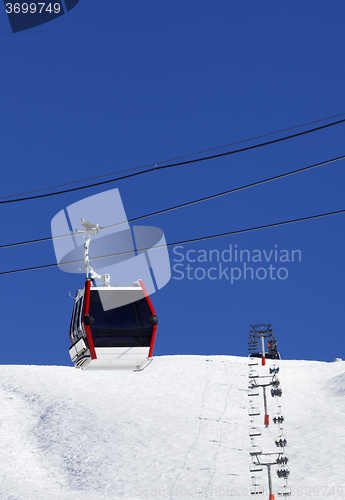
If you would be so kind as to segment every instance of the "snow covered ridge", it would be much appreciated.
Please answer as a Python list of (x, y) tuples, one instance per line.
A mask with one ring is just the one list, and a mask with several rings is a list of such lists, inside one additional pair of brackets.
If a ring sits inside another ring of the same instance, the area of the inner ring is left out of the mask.
[(343, 396), (345, 395), (345, 373), (340, 373), (342, 374), (334, 376), (329, 382), (329, 386), (328, 386), (332, 393), (336, 395)]
[[(248, 395), (247, 391), (248, 373), (247, 358), (228, 356), (166, 356), (157, 358), (145, 372), (82, 372), (69, 367), (43, 366), (0, 366), (1, 411), (0, 418), (0, 500), (88, 500), (121, 498), (250, 498)], [(289, 439), (287, 450), (291, 473), (289, 483), (295, 495), (301, 498), (345, 498), (344, 469), (338, 465), (344, 449), (343, 419), (345, 403), (342, 397), (345, 385), (345, 363), (283, 360), (279, 362), (281, 383), (284, 390), (283, 410), (286, 421), (284, 429)]]

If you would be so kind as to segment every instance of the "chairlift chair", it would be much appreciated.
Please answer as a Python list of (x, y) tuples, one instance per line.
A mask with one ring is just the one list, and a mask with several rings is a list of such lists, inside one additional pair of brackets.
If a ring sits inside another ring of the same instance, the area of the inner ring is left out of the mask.
[(275, 440), (275, 443), (277, 447), (285, 448), (283, 447), (287, 446), (287, 441), (285, 437), (281, 436), (279, 438)]
[(248, 411), (249, 416), (259, 416), (260, 414), (260, 409), (256, 407), (250, 407)]
[(250, 448), (249, 452), (251, 456), (257, 456), (262, 454), (262, 448), (258, 445), (253, 444)]
[(276, 472), (278, 477), (281, 478), (288, 478), (290, 474), (290, 470), (288, 469), (277, 468), (277, 470)]
[(250, 472), (252, 473), (256, 472), (260, 472), (263, 471), (263, 466), (258, 463), (252, 462), (250, 465)]
[(270, 370), (270, 374), (275, 374), (279, 373), (279, 367), (271, 367)]
[(260, 428), (252, 427), (249, 430), (249, 436), (252, 437), (259, 436), (261, 435), (261, 431)]
[(250, 397), (259, 396), (259, 389), (257, 388), (253, 388), (251, 387), (248, 391), (248, 396)]
[(292, 493), (291, 488), (286, 484), (283, 486), (278, 487), (277, 492), (278, 496), (282, 497), (286, 497), (291, 495)]
[(249, 357), (248, 364), (249, 367), (256, 366), (260, 363), (251, 357)]
[[(81, 232), (86, 233), (84, 249), (84, 258), (86, 270), (86, 276), (85, 287), (77, 292), (75, 299), (70, 328), (70, 338), (72, 345), (69, 350), (71, 358), (76, 368), (87, 369), (116, 369), (140, 371), (151, 363), (157, 328), (157, 316), (141, 279), (128, 286), (115, 286), (110, 284), (110, 276), (106, 274), (101, 276), (96, 273), (91, 266), (88, 254), (91, 235), (96, 234), (98, 225), (91, 225), (82, 218), (82, 224), (86, 230)], [(95, 285), (95, 278), (104, 280), (102, 286)]]
[(250, 491), (251, 495), (257, 495), (262, 494), (264, 493), (264, 489), (262, 485), (257, 483), (256, 484), (255, 477), (256, 476), (252, 476), (252, 486), (251, 484)]
[(279, 413), (276, 415), (274, 415), (272, 419), (273, 423), (281, 425), (279, 424), (282, 424), (284, 422), (284, 418), (283, 414)]

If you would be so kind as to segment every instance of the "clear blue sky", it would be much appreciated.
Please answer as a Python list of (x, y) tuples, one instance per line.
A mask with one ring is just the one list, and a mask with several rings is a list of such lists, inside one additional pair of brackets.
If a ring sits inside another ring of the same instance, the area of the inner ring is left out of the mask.
[[(165, 160), (246, 139), (345, 112), (344, 28), (345, 5), (343, 1), (272, 1), (136, 0), (81, 0), (74, 9), (54, 21), (28, 31), (12, 34), (4, 8), (0, 9), (0, 119), (1, 197), (108, 174)], [(332, 217), (189, 245), (179, 250), (185, 256), (180, 271), (187, 265), (186, 251), (212, 250), (247, 249), (252, 257), (255, 251), (300, 250), (301, 262), (275, 263), (289, 271), (287, 279), (237, 279), (195, 279), (193, 272), (200, 266), (214, 278), (218, 271), (209, 271), (214, 262), (190, 262), (193, 280), (174, 271), (170, 283), (151, 297), (159, 318), (155, 354), (217, 354), (246, 355), (249, 324), (272, 322), (283, 359), (312, 359), (328, 361), (345, 356), (343, 335), (344, 285), (344, 214)], [(0, 206), (2, 244), (50, 236), (50, 219), (65, 206), (106, 189), (119, 188), (128, 219), (345, 154), (344, 124), (312, 134), (249, 152), (154, 173), (74, 193)], [(144, 221), (143, 225), (159, 226), (171, 242), (344, 209), (345, 160), (315, 170)], [(2, 345), (0, 362), (6, 364), (70, 364), (68, 331), (73, 301), (69, 296), (81, 285), (81, 276), (65, 274), (56, 268), (2, 276)], [(1, 250), (1, 271), (56, 262), (52, 242)], [(170, 249), (171, 259), (183, 259)], [(256, 271), (260, 263), (247, 263)], [(222, 262), (223, 269), (237, 266)], [(267, 269), (271, 263), (261, 263)]]

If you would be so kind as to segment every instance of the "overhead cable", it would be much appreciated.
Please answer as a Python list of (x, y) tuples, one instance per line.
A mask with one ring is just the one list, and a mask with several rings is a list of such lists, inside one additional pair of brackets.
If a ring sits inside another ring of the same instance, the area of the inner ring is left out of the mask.
[(155, 171), (175, 167), (222, 157), (238, 153), (255, 149), (280, 142), (301, 136), (317, 131), (340, 124), (345, 122), (345, 118), (338, 121), (291, 135), (270, 141), (239, 149), (205, 157), (189, 160), (168, 165), (158, 166), (156, 163), (154, 167), (142, 171), (133, 173), (112, 179), (91, 184), (54, 192), (55, 193), (47, 193), (33, 196), (0, 201), (0, 204), (6, 204), (43, 198), (63, 194), (99, 186), (133, 177)]
[[(209, 240), (223, 237), (251, 232), (264, 229), (286, 225), (294, 223), (312, 220), (329, 216), (342, 214), (345, 213), (345, 209), (343, 210), (335, 211), (311, 216), (285, 221), (249, 228), (228, 232), (185, 240), (180, 241), (163, 245), (158, 245), (154, 247), (141, 248), (136, 250), (136, 253), (161, 248), (174, 246)], [(57, 263), (53, 264), (50, 264), (39, 266), (8, 271), (0, 272), (0, 275), (14, 274), (15, 273), (58, 267)], [(92, 258), (92, 262), (99, 259), (131, 254), (133, 254), (133, 251), (128, 251), (126, 252), (121, 252)], [(64, 262), (63, 265), (85, 262), (82, 260), (75, 260), (77, 261)]]
[(345, 112), (340, 114), (335, 115), (325, 118), (316, 120), (295, 126), (268, 133), (262, 135), (239, 141), (201, 151), (170, 159), (170, 160), (161, 161), (133, 168), (93, 177), (67, 183), (65, 183), (44, 188), (2, 197), (0, 197), (0, 200), (16, 197), (48, 190), (89, 181), (131, 171), (137, 170), (167, 163), (181, 159), (206, 153), (208, 152), (243, 143), (248, 142), (291, 130), (336, 118), (345, 115)]
[[(262, 180), (229, 190), (219, 193), (218, 193), (192, 201), (165, 209), (134, 218), (118, 223), (104, 227), (103, 229), (107, 229), (125, 224), (135, 222), (150, 217), (158, 215), (203, 202), (219, 197), (244, 190), (253, 187), (290, 176), (299, 173), (321, 166), (341, 160), (345, 159), (345, 155), (328, 160), (282, 174)], [(73, 232), (65, 235), (61, 235), (56, 237), (49, 237), (21, 242), (0, 245), (0, 249), (1, 249), (48, 241), (61, 238), (70, 237)]]

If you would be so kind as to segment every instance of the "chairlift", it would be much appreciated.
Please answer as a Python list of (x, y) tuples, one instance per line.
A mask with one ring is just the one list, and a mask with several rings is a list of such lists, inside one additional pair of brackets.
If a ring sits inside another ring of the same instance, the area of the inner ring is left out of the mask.
[(260, 409), (256, 407), (250, 407), (248, 411), (249, 416), (259, 416), (260, 414)]
[(263, 466), (258, 463), (252, 462), (250, 465), (250, 472), (252, 473), (256, 472), (260, 472), (263, 471)]
[(276, 461), (276, 464), (279, 465), (285, 465), (287, 464), (289, 460), (287, 456), (285, 455), (283, 456), (279, 456)]
[(280, 478), (288, 478), (290, 474), (290, 473), (289, 469), (277, 469), (277, 476)]
[(264, 453), (260, 455), (260, 459), (258, 460), (261, 466), (272, 466), (276, 465), (277, 456), (277, 452), (275, 453)]
[(282, 448), (286, 446), (287, 444), (287, 440), (285, 438), (281, 437), (280, 438), (275, 440), (275, 443), (277, 447), (282, 447)]
[(257, 396), (259, 396), (259, 389), (257, 388), (250, 388), (248, 391), (248, 396), (252, 397)]
[[(86, 276), (85, 287), (77, 292), (75, 299), (70, 328), (70, 338), (72, 345), (69, 351), (72, 360), (76, 368), (87, 369), (116, 369), (140, 371), (146, 367), (152, 361), (152, 357), (157, 327), (157, 317), (143, 283), (141, 279), (127, 286), (115, 286), (110, 284), (110, 274), (98, 275), (91, 266), (88, 253), (91, 235), (97, 233), (99, 228), (97, 224), (92, 225), (82, 218), (82, 224), (85, 228), (84, 258), (86, 270)], [(94, 283), (96, 278), (103, 280), (103, 285), (99, 286)]]
[(271, 386), (271, 380), (268, 380), (269, 376), (261, 376), (263, 377), (258, 377), (255, 381), (256, 385), (259, 387), (266, 387)]
[[(280, 360), (281, 358), (280, 353), (278, 352), (275, 354), (274, 354), (267, 352), (266, 351), (264, 357), (267, 359), (276, 360)], [(258, 353), (252, 353), (248, 356), (259, 358), (262, 358), (262, 353), (256, 352)]]
[(291, 489), (287, 484), (286, 485), (278, 487), (277, 492), (278, 496), (283, 497), (290, 496), (292, 494)]
[(265, 354), (266, 359), (277, 360), (281, 360), (281, 357), (279, 352), (269, 352)]
[(272, 418), (273, 423), (278, 424), (282, 424), (284, 421), (284, 416), (280, 413), (279, 413)]
[(262, 448), (258, 445), (253, 444), (250, 448), (249, 452), (251, 456), (257, 456), (262, 454)]
[(249, 357), (248, 364), (249, 367), (256, 366), (260, 363), (251, 357)]
[(255, 478), (256, 477), (252, 476), (252, 482), (253, 480), (251, 487), (250, 486), (250, 491), (251, 495), (255, 495), (262, 494), (264, 493), (264, 489), (262, 485), (257, 483), (256, 484)]
[(259, 377), (259, 375), (258, 371), (254, 370), (252, 370), (251, 372), (250, 370), (248, 377), (251, 378), (255, 378)]
[(252, 427), (249, 430), (249, 436), (252, 437), (259, 436), (261, 435), (261, 431), (260, 428)]
[(252, 329), (249, 333), (253, 335), (254, 334), (268, 336), (272, 336), (274, 332), (271, 327), (273, 327), (272, 326), (271, 322), (270, 324), (261, 324), (249, 325), (253, 328)]

